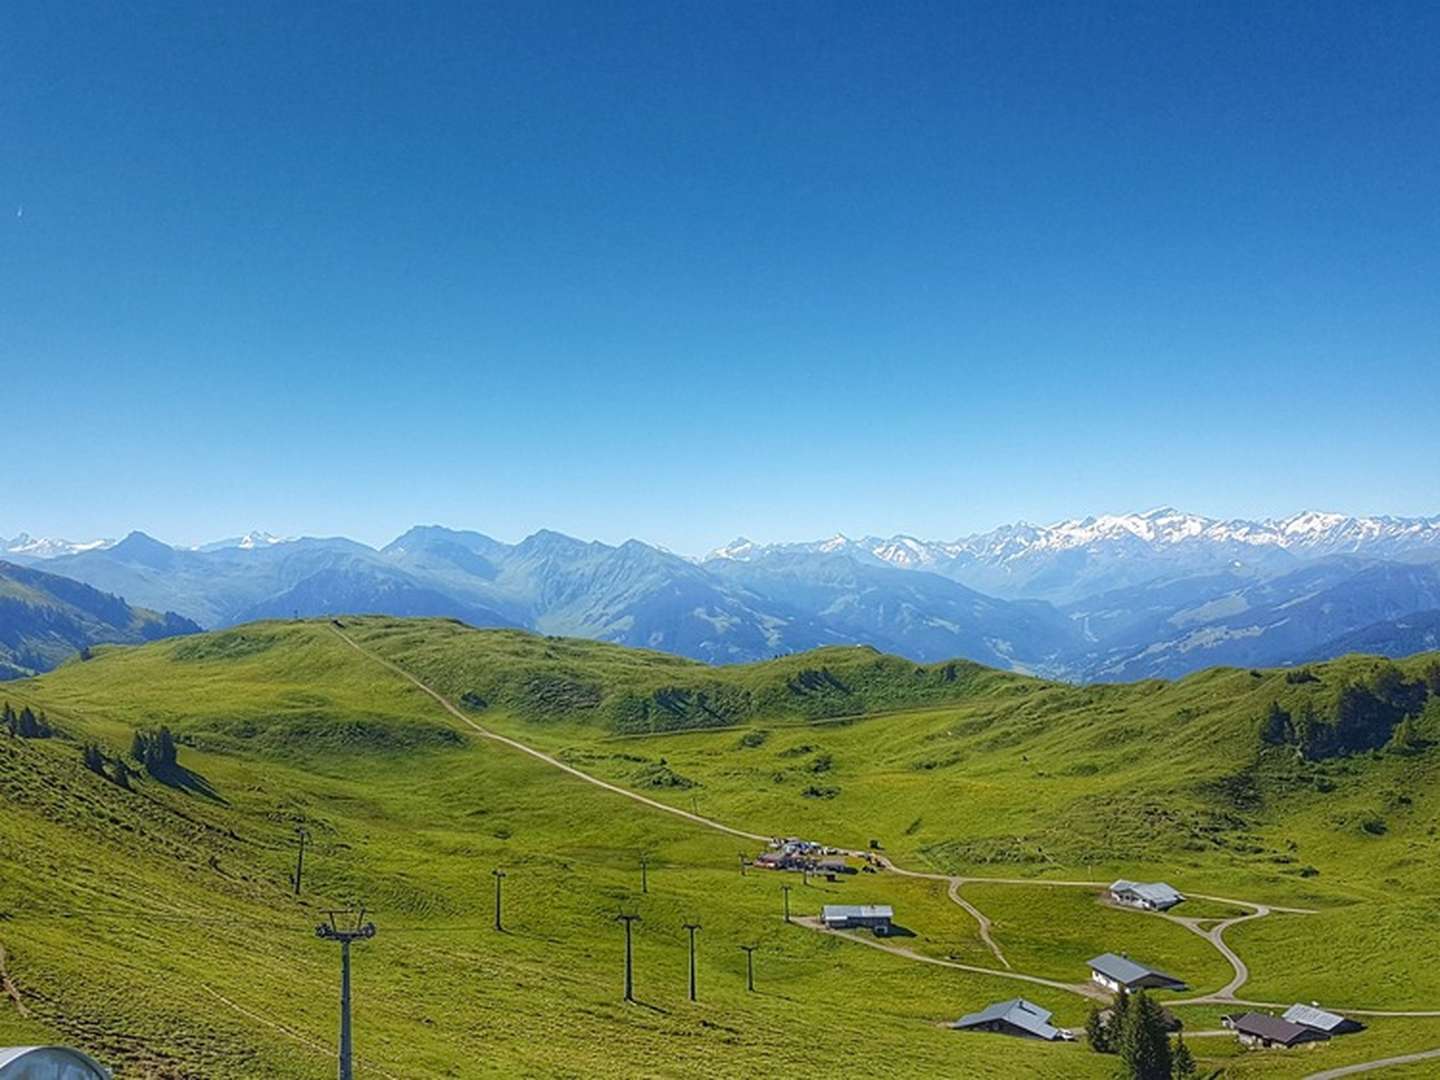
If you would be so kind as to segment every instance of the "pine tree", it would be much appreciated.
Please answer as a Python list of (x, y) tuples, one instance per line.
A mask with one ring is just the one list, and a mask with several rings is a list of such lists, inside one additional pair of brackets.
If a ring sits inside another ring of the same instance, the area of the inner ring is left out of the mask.
[(1432, 661), (1425, 669), (1423, 677), (1428, 690), (1430, 694), (1440, 697), (1440, 661)]
[(1116, 1039), (1117, 1050), (1122, 1060), (1124, 1076), (1129, 1080), (1171, 1080), (1172, 1057), (1162, 1008), (1143, 991), (1139, 991), (1130, 1001)]
[(1194, 1080), (1198, 1075), (1198, 1067), (1191, 1052), (1181, 1036), (1177, 1034), (1172, 1054), (1172, 1074), (1173, 1080)]
[(1282, 745), (1287, 741), (1290, 731), (1290, 715), (1279, 705), (1278, 701), (1272, 701), (1269, 706), (1267, 712), (1260, 725), (1260, 736), (1264, 742), (1274, 745)]
[(143, 763), (147, 772), (159, 779), (175, 769), (178, 759), (177, 746), (172, 732), (166, 726), (161, 726), (156, 732), (143, 736)]
[(1092, 1050), (1098, 1053), (1108, 1054), (1113, 1052), (1106, 1021), (1098, 1006), (1092, 1008), (1086, 1022), (1085, 1028), (1087, 1040)]
[(177, 762), (177, 747), (173, 735), (168, 727), (162, 726), (159, 730), (156, 737), (159, 750), (160, 759), (165, 766), (174, 766)]
[(87, 743), (83, 750), (83, 759), (86, 768), (100, 776), (104, 776), (105, 757), (99, 746), (94, 743)]
[(133, 734), (130, 752), (130, 757), (138, 764), (145, 764), (147, 757), (147, 740), (144, 732), (137, 730)]
[(20, 712), (17, 723), (18, 734), (23, 738), (34, 738), (38, 736), (38, 723), (34, 713), (29, 706), (23, 706)]
[(8, 735), (12, 738), (18, 736), (18, 717), (10, 704), (7, 700), (3, 706), (3, 710), (0, 710), (0, 719)]
[(115, 784), (126, 791), (131, 790), (130, 778), (132, 773), (122, 758), (117, 756), (112, 762), (112, 777)]

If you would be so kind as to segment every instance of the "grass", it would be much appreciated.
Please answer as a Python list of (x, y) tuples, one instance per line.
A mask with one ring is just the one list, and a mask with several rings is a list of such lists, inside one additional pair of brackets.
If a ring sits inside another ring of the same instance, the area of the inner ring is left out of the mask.
[[(1079, 982), (1089, 977), (1086, 960), (1102, 953), (1128, 954), (1134, 959), (1184, 980), (1195, 993), (1211, 992), (1225, 985), (1232, 973), (1229, 964), (1201, 937), (1162, 917), (1117, 909), (1101, 902), (1099, 893), (1085, 889), (976, 883), (966, 886), (961, 894), (993, 919), (992, 935), (1012, 965), (1020, 971)], [(1182, 995), (1159, 993), (1161, 999)]]
[[(355, 948), (357, 1048), (362, 1076), (759, 1074), (825, 1062), (881, 1075), (1108, 1077), (1111, 1062), (1076, 1046), (1044, 1046), (946, 1031), (941, 1023), (1018, 991), (1079, 1026), (1089, 1003), (1065, 992), (903, 959), (781, 921), (779, 884), (789, 882), (797, 914), (831, 902), (893, 902), (915, 952), (990, 968), (996, 962), (942, 882), (863, 874), (805, 888), (795, 875), (737, 871), (737, 853), (752, 846), (612, 795), (464, 729), (409, 682), (345, 645), (326, 623), (269, 624), (138, 648), (97, 650), (96, 659), (0, 689), (0, 698), (44, 708), (72, 740), (0, 740), (0, 936), (32, 1020), (0, 1001), (0, 1043), (40, 1037), (80, 1043), (135, 1077), (318, 1077), (331, 1074), (337, 951), (312, 935), (322, 908), (364, 898), (381, 932)], [(1283, 675), (1211, 672), (1178, 683), (1073, 689), (959, 665), (954, 675), (852, 649), (721, 671), (655, 654), (419, 620), (346, 620), (348, 634), (440, 688), (484, 725), (551, 749), (585, 770), (759, 833), (800, 833), (863, 847), (873, 837), (906, 866), (1008, 877), (1169, 879), (1184, 891), (1325, 908), (1317, 922), (1278, 916), (1232, 928), (1229, 939), (1251, 963), (1255, 996), (1390, 1006), (1440, 1004), (1410, 946), (1386, 932), (1423, 926), (1436, 892), (1432, 759), (1374, 757), (1331, 768), (1331, 790), (1268, 788), (1258, 805), (1234, 806), (1214, 786), (1255, 756), (1240, 738)], [(1163, 919), (1104, 907), (1087, 890), (972, 883), (963, 894), (993, 918), (995, 937), (1016, 969), (1076, 982), (1096, 951), (1127, 951), (1208, 990), (1227, 981), (1229, 968), (1199, 937)], [(165, 723), (182, 737), (181, 760), (215, 796), (141, 780), (130, 793), (82, 769), (77, 742), (93, 738), (121, 754), (135, 729)], [(1435, 1022), (1387, 1023), (1304, 1058), (1327, 1064), (1380, 1047), (1440, 1045)], [(1299, 1076), (1294, 1061), (1237, 1053), (1223, 1040), (1197, 1040), (1191, 1049), (1230, 1076)], [(620, 908), (636, 912), (637, 1006), (620, 1002)], [(701, 692), (709, 709), (744, 716), (725, 730), (653, 731), (658, 715), (695, 719)], [(293, 827), (303, 821), (313, 837), (304, 896), (289, 895)], [(684, 920), (699, 920), (701, 1003), (686, 1001)], [(492, 867), (506, 867), (507, 934), (492, 930)], [(745, 992), (742, 944), (754, 944), (760, 994)], [(1194, 899), (1176, 913), (1220, 918), (1226, 906)], [(1379, 811), (1388, 823), (1378, 836), (1354, 823)], [(1346, 663), (1314, 667), (1323, 679), (1342, 678)], [(649, 858), (649, 893), (640, 892), (640, 854)], [(836, 718), (858, 701), (878, 715)], [(650, 702), (637, 739), (634, 701)], [(1339, 946), (1349, 967), (1321, 959)]]

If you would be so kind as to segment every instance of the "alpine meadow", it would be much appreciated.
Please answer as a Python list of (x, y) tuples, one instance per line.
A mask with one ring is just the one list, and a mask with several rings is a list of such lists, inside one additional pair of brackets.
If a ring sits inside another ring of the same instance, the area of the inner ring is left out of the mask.
[(782, 1077), (1011, 1080), (1413, 1080), (1440, 1078), (1440, 264), (1440, 4), (1403, 0), (1188, 4), (697, 0), (10, 1), (0, 18), (0, 854), (0, 1080), (767, 1080)]
[[(1394, 663), (1360, 656), (1292, 670), (1214, 670), (1179, 681), (1074, 688), (958, 662), (926, 666), (849, 646), (729, 669), (581, 640), (472, 629), (450, 620), (345, 619), (262, 623), (132, 648), (106, 646), (39, 679), (6, 684), (9, 711), (46, 716), (49, 738), (3, 737), (5, 1010), (0, 1041), (85, 1044), (130, 1075), (319, 1076), (331, 1051), (336, 955), (313, 931), (325, 911), (363, 904), (378, 933), (354, 947), (358, 1075), (703, 1074), (718, 1053), (740, 1073), (813, 1062), (817, 1049), (885, 1075), (1110, 1076), (1114, 1060), (1072, 1043), (1052, 1046), (948, 1030), (954, 1018), (1019, 992), (1077, 1030), (1097, 1003), (1084, 966), (1096, 953), (1128, 953), (1182, 977), (1190, 990), (1162, 993), (1200, 1067), (1230, 1076), (1294, 1076), (1440, 1043), (1440, 979), (1414, 946), (1434, 918), (1440, 653)], [(1287, 1056), (1240, 1052), (1218, 1020), (1241, 1003), (1296, 1000), (1363, 1017), (1365, 1031)], [(852, 873), (791, 875), (755, 865), (773, 838), (792, 834), (847, 853)], [(1115, 878), (1165, 878), (1186, 894), (1190, 924), (1109, 903), (1105, 887)], [(814, 919), (826, 904), (891, 904), (897, 925), (887, 938), (826, 930)], [(136, 732), (173, 735), (174, 762), (132, 757)], [(623, 914), (634, 914), (634, 1004), (622, 1000)], [(697, 923), (698, 1001), (688, 1001), (686, 922)], [(297, 828), (309, 836), (299, 890), (294, 882)], [(495, 930), (495, 870), (503, 870), (502, 929)], [(754, 945), (755, 991), (746, 990), (744, 946)], [(1206, 933), (1238, 917), (1219, 945)]]

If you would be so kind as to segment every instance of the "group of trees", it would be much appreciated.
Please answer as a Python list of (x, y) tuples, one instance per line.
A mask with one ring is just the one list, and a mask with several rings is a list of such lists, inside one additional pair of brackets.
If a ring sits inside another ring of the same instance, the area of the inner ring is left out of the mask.
[(137, 730), (133, 736), (130, 754), (131, 758), (141, 765), (152, 776), (163, 779), (177, 768), (178, 751), (176, 741), (168, 727), (162, 726), (154, 732)]
[(48, 720), (43, 710), (38, 715), (28, 706), (23, 706), (17, 713), (7, 701), (0, 710), (0, 723), (9, 737), (32, 738), (49, 738), (55, 733)]
[(131, 770), (121, 756), (109, 758), (99, 744), (91, 742), (86, 744), (82, 751), (85, 767), (101, 777), (111, 780), (118, 786), (126, 790), (130, 790)]
[(1169, 1036), (1170, 1022), (1163, 1008), (1142, 990), (1131, 996), (1122, 990), (1109, 1010), (1093, 1009), (1086, 1024), (1086, 1033), (1090, 1045), (1096, 1052), (1116, 1055), (1120, 1060), (1120, 1076), (1127, 1080), (1191, 1080), (1198, 1075), (1197, 1065), (1188, 1047), (1178, 1033), (1172, 1045)]
[(1414, 753), (1426, 745), (1414, 721), (1440, 698), (1440, 661), (1434, 661), (1418, 679), (1408, 679), (1397, 665), (1385, 661), (1366, 678), (1347, 681), (1332, 698), (1307, 699), (1292, 709), (1283, 708), (1279, 701), (1272, 701), (1259, 723), (1261, 741), (1272, 745), (1293, 747), (1304, 758), (1316, 760), (1391, 746), (1400, 753)]

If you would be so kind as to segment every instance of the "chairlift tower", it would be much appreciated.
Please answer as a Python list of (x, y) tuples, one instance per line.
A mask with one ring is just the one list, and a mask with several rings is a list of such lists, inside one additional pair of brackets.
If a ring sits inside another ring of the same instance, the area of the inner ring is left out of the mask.
[(355, 941), (373, 938), (376, 932), (375, 924), (365, 921), (366, 908), (362, 905), (357, 912), (346, 910), (326, 912), (327, 921), (316, 926), (316, 936), (321, 939), (339, 942), (341, 949), (341, 962), (340, 1029), (338, 1059), (338, 1080), (354, 1080), (352, 1057), (350, 944)]

